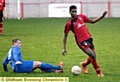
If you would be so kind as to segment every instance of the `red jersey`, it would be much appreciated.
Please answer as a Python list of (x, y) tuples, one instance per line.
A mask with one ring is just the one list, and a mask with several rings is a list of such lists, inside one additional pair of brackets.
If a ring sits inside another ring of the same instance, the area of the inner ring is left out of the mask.
[(0, 11), (3, 11), (5, 6), (5, 0), (0, 0)]
[(75, 37), (77, 43), (83, 42), (83, 41), (88, 39), (92, 37), (91, 36), (85, 24), (86, 21), (87, 23), (89, 19), (87, 18), (89, 17), (84, 16), (86, 15), (80, 14), (76, 17), (78, 18), (70, 18), (66, 24), (65, 26), (64, 33), (67, 33), (71, 30), (73, 33)]

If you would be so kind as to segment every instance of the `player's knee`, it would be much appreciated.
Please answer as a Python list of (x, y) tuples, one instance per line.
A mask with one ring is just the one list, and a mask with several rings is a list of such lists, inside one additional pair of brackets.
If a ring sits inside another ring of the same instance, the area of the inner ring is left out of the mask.
[(86, 50), (86, 53), (90, 56), (92, 60), (95, 60), (96, 58), (96, 56), (94, 52), (90, 49)]
[(96, 56), (94, 55), (92, 55), (90, 56), (92, 60), (96, 60)]
[(93, 61), (94, 60), (96, 59), (96, 55), (92, 52), (91, 53), (87, 53)]
[(42, 62), (36, 61), (34, 61), (35, 68), (36, 67), (40, 67)]
[(94, 52), (91, 52), (91, 57), (94, 61), (96, 58), (96, 54), (95, 56)]
[(3, 21), (1, 21), (0, 24), (3, 24)]

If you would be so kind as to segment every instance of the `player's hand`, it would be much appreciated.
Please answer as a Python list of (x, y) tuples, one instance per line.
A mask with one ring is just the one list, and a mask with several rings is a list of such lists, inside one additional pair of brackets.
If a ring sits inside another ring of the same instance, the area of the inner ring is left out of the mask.
[(104, 18), (107, 13), (107, 11), (104, 11), (102, 16), (103, 16)]
[(64, 48), (62, 51), (62, 55), (65, 55), (67, 52)]

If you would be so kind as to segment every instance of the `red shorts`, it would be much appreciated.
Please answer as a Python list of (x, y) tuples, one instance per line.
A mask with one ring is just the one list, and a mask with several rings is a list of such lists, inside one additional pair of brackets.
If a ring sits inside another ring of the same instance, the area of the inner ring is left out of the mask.
[(94, 50), (93, 39), (91, 38), (88, 39), (80, 43), (78, 43), (79, 48), (83, 50), (84, 51), (86, 51), (87, 48), (89, 48), (93, 50)]

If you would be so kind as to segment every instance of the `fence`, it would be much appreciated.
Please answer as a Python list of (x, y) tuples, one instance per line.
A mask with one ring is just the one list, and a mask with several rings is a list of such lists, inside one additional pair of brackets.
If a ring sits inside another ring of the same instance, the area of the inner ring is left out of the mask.
[[(8, 6), (6, 6), (7, 8), (7, 12), (8, 18), (19, 18), (17, 17), (20, 16), (22, 18), (38, 18), (45, 17), (49, 17), (49, 4), (63, 4), (63, 2), (54, 2), (56, 1), (54, 0), (51, 2), (30, 2), (32, 3), (26, 2), (20, 2), (20, 15), (19, 16), (18, 14), (17, 2), (13, 3), (9, 3), (5, 4)], [(120, 2), (113, 2), (107, 1), (109, 2), (75, 2), (73, 3), (77, 3), (81, 4), (81, 13), (83, 13), (87, 15), (89, 17), (95, 17), (100, 16), (103, 11), (107, 10), (108, 12), (107, 16), (105, 17), (120, 17)], [(64, 2), (66, 4), (70, 3), (70, 4), (74, 2)], [(53, 13), (55, 13), (54, 11)]]

